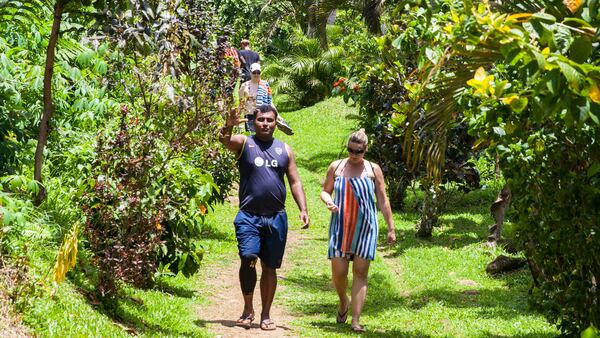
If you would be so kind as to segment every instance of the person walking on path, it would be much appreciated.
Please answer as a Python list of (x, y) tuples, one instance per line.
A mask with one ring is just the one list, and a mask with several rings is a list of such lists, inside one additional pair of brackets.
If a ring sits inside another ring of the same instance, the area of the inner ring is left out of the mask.
[[(268, 81), (261, 79), (261, 65), (257, 63), (251, 64), (251, 79), (241, 84), (239, 91), (240, 106), (245, 113), (245, 118), (247, 119), (246, 130), (254, 133), (253, 114), (256, 107), (262, 105), (270, 105), (275, 109), (273, 102), (271, 89)], [(278, 115), (276, 123), (277, 128), (288, 135), (294, 135), (293, 131), (291, 128), (282, 117)]]
[(241, 63), (241, 67), (242, 73), (241, 72), (242, 82), (250, 81), (251, 77), (251, 71), (250, 66), (255, 63), (260, 63), (261, 61), (260, 55), (256, 52), (250, 49), (250, 41), (245, 39), (240, 42), (241, 49), (238, 51), (239, 59)]
[[(360, 318), (367, 292), (368, 273), (370, 261), (374, 259), (378, 233), (378, 226), (376, 204), (382, 212), (387, 226), (387, 240), (390, 245), (394, 243), (396, 239), (390, 204), (386, 194), (384, 178), (381, 168), (376, 164), (363, 159), (367, 149), (368, 139), (363, 128), (351, 135), (347, 144), (348, 158), (337, 160), (330, 164), (320, 197), (332, 214), (330, 222), (328, 257), (331, 261), (333, 282), (339, 297), (339, 306), (336, 321), (343, 324), (346, 320), (351, 305), (352, 309), (352, 318), (351, 329), (356, 332), (363, 332), (367, 330), (360, 324)], [(352, 261), (353, 281), (350, 301), (347, 295), (349, 262)]]
[(239, 211), (234, 220), (236, 235), (241, 263), (239, 271), (240, 284), (244, 301), (244, 309), (236, 324), (249, 329), (255, 317), (253, 305), (253, 295), (257, 277), (255, 265), (259, 257), (262, 269), (260, 288), (262, 305), (260, 328), (264, 330), (273, 330), (277, 327), (270, 317), (270, 310), (275, 294), (277, 283), (276, 269), (281, 267), (287, 237), (288, 221), (285, 209), (286, 189), (283, 175), (286, 176), (294, 199), (300, 211), (300, 219), (304, 229), (309, 227), (309, 220), (304, 189), (298, 174), (294, 153), (288, 145), (272, 137), (276, 127), (277, 110), (269, 105), (260, 105), (254, 111), (254, 118), (256, 134), (251, 136), (239, 135), (231, 135), (233, 126), (239, 124), (239, 114), (233, 109), (228, 115), (225, 126), (221, 129), (220, 140), (226, 147), (237, 155), (240, 174), (239, 195)]

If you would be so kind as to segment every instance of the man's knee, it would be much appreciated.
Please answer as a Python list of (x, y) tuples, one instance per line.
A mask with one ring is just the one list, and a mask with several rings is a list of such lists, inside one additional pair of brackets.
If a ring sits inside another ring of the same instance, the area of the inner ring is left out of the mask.
[(263, 273), (272, 274), (276, 274), (276, 268), (271, 267), (261, 260), (261, 268), (263, 272)]
[(243, 294), (248, 295), (253, 293), (256, 283), (257, 278), (255, 265), (257, 260), (257, 255), (242, 255), (241, 258), (241, 264), (239, 272), (240, 283)]
[(246, 267), (254, 269), (258, 258), (259, 257), (255, 254), (242, 254), (244, 255), (240, 255), (242, 267)]

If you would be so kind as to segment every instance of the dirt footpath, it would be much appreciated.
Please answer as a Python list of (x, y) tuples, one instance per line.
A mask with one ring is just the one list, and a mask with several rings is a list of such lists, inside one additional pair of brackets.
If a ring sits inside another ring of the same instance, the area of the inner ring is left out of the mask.
[(209, 266), (204, 283), (214, 293), (209, 297), (210, 304), (206, 307), (198, 307), (199, 319), (208, 326), (209, 330), (216, 337), (267, 337), (298, 336), (298, 332), (289, 324), (295, 318), (285, 308), (280, 299), (281, 292), (285, 287), (280, 282), (291, 269), (286, 259), (298, 245), (301, 236), (298, 229), (291, 229), (288, 233), (286, 250), (281, 269), (277, 270), (279, 282), (271, 310), (271, 318), (275, 323), (277, 328), (273, 331), (264, 331), (259, 328), (261, 307), (259, 283), (261, 270), (258, 262), (257, 266), (258, 279), (254, 295), (254, 307), (256, 316), (251, 329), (245, 329), (241, 327), (235, 326), (235, 322), (242, 312), (243, 308), (243, 301), (238, 278), (239, 260), (237, 255), (232, 255), (228, 261), (222, 262), (222, 266)]

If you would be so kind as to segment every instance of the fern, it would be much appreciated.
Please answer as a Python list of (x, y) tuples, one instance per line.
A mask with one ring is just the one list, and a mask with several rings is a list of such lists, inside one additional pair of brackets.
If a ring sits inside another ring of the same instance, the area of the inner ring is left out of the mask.
[(24, 1), (0, 0), (0, 23), (5, 22), (15, 25), (29, 26), (32, 24), (40, 23), (43, 18), (51, 17), (52, 9), (52, 5), (49, 0), (30, 0)]

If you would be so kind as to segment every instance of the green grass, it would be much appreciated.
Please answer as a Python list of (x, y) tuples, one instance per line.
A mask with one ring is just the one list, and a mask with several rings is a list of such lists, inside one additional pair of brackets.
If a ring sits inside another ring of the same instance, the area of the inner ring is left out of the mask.
[[(497, 194), (493, 188), (467, 194), (453, 193), (431, 240), (416, 239), (414, 225), (420, 216), (412, 209), (421, 195), (409, 193), (406, 212), (394, 212), (399, 243), (391, 249), (385, 247), (383, 239), (370, 271), (369, 290), (362, 320), (369, 331), (363, 336), (382, 337), (550, 337), (558, 333), (555, 327), (527, 306), (527, 291), (531, 282), (528, 271), (524, 270), (494, 278), (485, 274), (485, 265), (503, 250), (483, 247), (488, 225), (493, 222), (488, 215), (489, 206)], [(105, 311), (89, 302), (82, 292), (89, 286), (76, 274), (71, 274), (69, 280), (60, 286), (54, 299), (47, 295), (34, 299), (24, 316), (25, 321), (39, 337), (130, 337), (125, 328), (131, 328), (141, 337), (199, 337), (210, 336), (196, 309), (208, 304), (208, 298), (214, 292), (204, 283), (214, 272), (211, 267), (237, 263), (237, 250), (232, 222), (237, 208), (225, 203), (209, 215), (202, 242), (205, 249), (204, 269), (190, 280), (182, 277), (163, 277), (153, 290), (126, 288), (127, 294), (143, 300), (142, 305), (127, 300), (111, 311)], [(296, 154), (300, 176), (304, 184), (312, 226), (307, 230), (300, 230), (297, 207), (290, 195), (286, 201), (291, 231), (300, 231), (305, 239), (295, 251), (287, 254), (283, 264), (292, 269), (281, 283), (287, 286), (277, 293), (274, 306), (284, 306), (297, 317), (291, 325), (294, 333), (304, 336), (345, 337), (351, 333), (349, 325), (335, 324), (337, 298), (331, 282), (330, 266), (326, 257), (329, 213), (318, 198), (327, 166), (331, 161), (345, 156), (343, 144), (354, 128), (354, 122), (345, 117), (356, 111), (335, 98), (301, 110), (281, 114), (295, 130), (295, 136), (275, 135), (291, 145)], [(384, 233), (385, 224), (380, 216), (380, 232)]]

